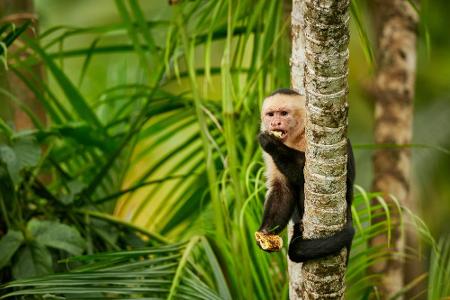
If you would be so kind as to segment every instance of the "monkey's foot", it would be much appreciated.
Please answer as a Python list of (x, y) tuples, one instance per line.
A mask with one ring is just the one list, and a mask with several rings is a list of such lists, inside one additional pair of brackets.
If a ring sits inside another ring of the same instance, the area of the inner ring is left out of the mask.
[(255, 232), (255, 238), (259, 247), (263, 250), (266, 251), (271, 252), (280, 251), (283, 245), (283, 241), (281, 237), (277, 235), (273, 234), (269, 234), (261, 232)]

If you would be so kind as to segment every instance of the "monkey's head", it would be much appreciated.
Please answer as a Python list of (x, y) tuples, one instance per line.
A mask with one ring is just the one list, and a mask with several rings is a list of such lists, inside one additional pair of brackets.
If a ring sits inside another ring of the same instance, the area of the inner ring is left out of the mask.
[(264, 100), (261, 113), (261, 131), (270, 133), (280, 139), (284, 143), (293, 147), (298, 148), (299, 143), (304, 142), (305, 112), (305, 97), (290, 89), (281, 89), (276, 91)]

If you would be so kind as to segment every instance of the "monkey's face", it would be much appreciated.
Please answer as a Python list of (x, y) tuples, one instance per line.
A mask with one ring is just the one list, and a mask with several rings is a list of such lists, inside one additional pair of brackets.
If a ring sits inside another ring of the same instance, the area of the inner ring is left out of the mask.
[(284, 142), (289, 142), (294, 143), (304, 131), (304, 112), (305, 108), (304, 97), (296, 95), (284, 95), (276, 94), (265, 99), (262, 110), (261, 119), (262, 121), (260, 130), (269, 132)]
[(280, 107), (279, 109), (270, 109), (265, 112), (263, 117), (263, 121), (265, 129), (273, 135), (280, 139), (280, 140), (285, 141), (288, 137), (288, 135), (293, 127), (295, 119), (293, 120), (291, 111), (284, 107)]

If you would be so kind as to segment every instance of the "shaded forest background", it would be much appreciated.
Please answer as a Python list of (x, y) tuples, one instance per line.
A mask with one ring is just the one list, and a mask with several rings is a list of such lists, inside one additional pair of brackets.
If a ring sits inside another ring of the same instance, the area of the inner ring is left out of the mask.
[[(433, 1), (432, 5), (425, 1), (421, 10), (421, 30), (418, 47), (417, 76), (414, 115), (413, 143), (418, 145), (412, 147), (413, 159), (413, 197), (417, 198), (423, 218), (436, 236), (450, 234), (450, 228), (446, 221), (450, 213), (450, 186), (447, 182), (450, 170), (450, 157), (445, 153), (432, 147), (440, 147), (447, 150), (450, 146), (450, 54), (450, 41), (448, 34), (445, 13), (450, 7), (448, 1)], [(360, 39), (357, 26), (353, 21), (352, 26), (350, 49), (351, 53), (349, 79), (350, 88), (349, 101), (350, 108), (349, 119), (349, 136), (356, 146), (357, 184), (370, 191), (373, 178), (371, 151), (362, 145), (373, 145), (373, 100), (370, 93), (371, 77), (374, 71), (374, 66), (370, 62)], [(65, 25), (78, 27), (102, 25), (120, 21), (114, 1), (98, 0), (94, 6), (90, 1), (61, 1), (41, 0), (36, 2), (36, 9), (39, 14), (41, 30), (43, 31), (54, 26)], [(114, 86), (114, 82), (118, 77), (132, 78), (139, 70), (136, 55), (130, 51), (118, 54), (98, 55), (86, 72), (81, 90), (87, 99), (93, 99), (106, 88)], [(167, 20), (172, 15), (165, 2), (154, 1), (144, 2), (140, 4), (150, 20)], [(80, 66), (85, 58), (75, 56), (64, 60), (64, 71), (75, 81), (80, 76)], [(94, 41), (91, 36), (69, 39), (63, 43), (65, 49), (88, 47)], [(362, 0), (359, 6), (364, 13), (362, 20), (369, 36), (371, 23), (370, 12)], [(208, 92), (212, 98), (220, 99), (221, 91), (218, 87), (220, 78), (214, 77), (215, 81)], [(212, 59), (220, 64), (221, 50), (212, 53)], [(183, 90), (183, 80), (172, 85), (174, 90)], [(101, 43), (108, 44), (108, 38), (104, 38)], [(373, 37), (370, 45), (374, 47)], [(285, 69), (286, 65), (278, 67)]]

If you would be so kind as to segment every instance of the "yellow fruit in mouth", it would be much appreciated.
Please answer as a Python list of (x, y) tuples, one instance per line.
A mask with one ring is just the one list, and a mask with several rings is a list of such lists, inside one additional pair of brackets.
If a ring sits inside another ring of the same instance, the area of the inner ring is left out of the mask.
[(276, 137), (279, 138), (281, 138), (283, 134), (281, 131), (271, 131), (271, 134)]

